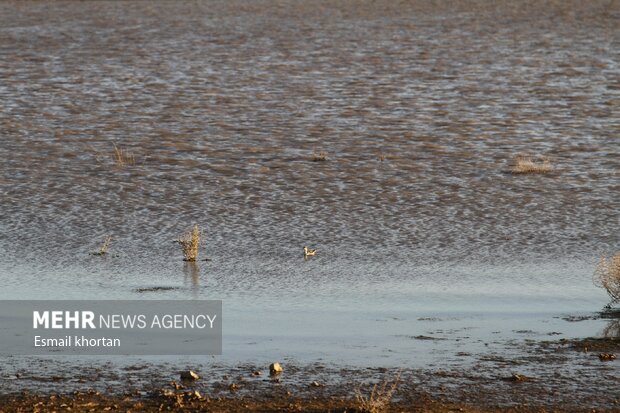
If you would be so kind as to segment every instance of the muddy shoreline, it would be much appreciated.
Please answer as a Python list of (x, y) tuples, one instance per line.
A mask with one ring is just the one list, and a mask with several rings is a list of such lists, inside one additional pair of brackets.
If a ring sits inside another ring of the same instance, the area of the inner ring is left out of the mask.
[(481, 354), (473, 355), (478, 361), (470, 368), (415, 369), (361, 368), (345, 368), (324, 364), (300, 365), (293, 362), (284, 363), (284, 373), (271, 377), (266, 366), (248, 363), (232, 367), (216, 364), (193, 366), (202, 378), (195, 381), (180, 380), (179, 372), (186, 365), (175, 365), (135, 364), (119, 368), (112, 363), (79, 368), (69, 361), (64, 367), (49, 357), (31, 372), (24, 369), (7, 376), (6, 369), (2, 378), (4, 393), (0, 397), (4, 411), (146, 411), (362, 411), (356, 395), (370, 396), (373, 385), (397, 385), (388, 411), (423, 411), (442, 412), (455, 411), (506, 412), (571, 411), (620, 411), (618, 362), (615, 358), (606, 360), (600, 355), (620, 353), (620, 337), (571, 340), (523, 341), (515, 345), (514, 358), (509, 350), (503, 355)]
[[(156, 396), (140, 400), (129, 397), (111, 397), (93, 393), (80, 394), (65, 396), (31, 396), (25, 395), (4, 397), (0, 397), (0, 401), (6, 410), (1, 411), (24, 411), (49, 412), (58, 410), (99, 412), (110, 411), (196, 411), (241, 412), (293, 411), (300, 412), (359, 412), (364, 411), (355, 407), (355, 401), (323, 397), (301, 398), (290, 395), (260, 395), (254, 398), (220, 398), (212, 400), (202, 400), (196, 398), (190, 393), (179, 398), (172, 397)], [(424, 395), (418, 395), (419, 399), (412, 403), (401, 403), (390, 405), (385, 411), (425, 411), (429, 412), (478, 411), (487, 411), (435, 401)], [(541, 410), (524, 408), (502, 410), (524, 412)]]

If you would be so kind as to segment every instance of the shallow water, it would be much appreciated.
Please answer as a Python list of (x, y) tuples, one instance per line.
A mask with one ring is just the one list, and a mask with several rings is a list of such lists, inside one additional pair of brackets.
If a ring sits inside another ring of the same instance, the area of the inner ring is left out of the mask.
[[(620, 243), (620, 89), (618, 3), (601, 1), (552, 5), (469, 2), (417, 2), (413, 5), (384, 2), (98, 2), (2, 2), (0, 8), (0, 151), (2, 158), (0, 232), (0, 298), (224, 299), (224, 362), (280, 358), (357, 365), (442, 365), (446, 352), (484, 351), (484, 343), (532, 338), (601, 336), (606, 321), (568, 322), (562, 317), (593, 314), (607, 303), (605, 292), (593, 286), (591, 276), (599, 255), (616, 251)], [(206, 234), (201, 256), (213, 261), (184, 264), (175, 239), (197, 222)], [(512, 175), (509, 168), (518, 154), (549, 157), (556, 170), (547, 175)], [(133, 155), (136, 164), (119, 166), (113, 160), (114, 144)], [(106, 234), (113, 234), (109, 257), (90, 256)], [(301, 251), (304, 244), (320, 249), (317, 256), (304, 262)], [(328, 154), (325, 163), (311, 160), (321, 150)], [(431, 336), (448, 340), (423, 340), (416, 336)]]

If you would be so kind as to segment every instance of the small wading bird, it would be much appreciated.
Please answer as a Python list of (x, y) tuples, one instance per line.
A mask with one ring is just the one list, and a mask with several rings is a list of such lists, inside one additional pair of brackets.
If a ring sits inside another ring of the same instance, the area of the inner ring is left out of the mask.
[(315, 249), (311, 249), (306, 246), (305, 245), (303, 249), (304, 253), (304, 258), (306, 258), (310, 256), (314, 256), (315, 255), (317, 250)]

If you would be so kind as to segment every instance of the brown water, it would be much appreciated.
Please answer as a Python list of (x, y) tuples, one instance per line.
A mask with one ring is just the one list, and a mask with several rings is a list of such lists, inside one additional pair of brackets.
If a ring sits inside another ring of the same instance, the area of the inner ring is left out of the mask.
[[(554, 332), (572, 336), (599, 335), (605, 322), (567, 323), (561, 315), (596, 312), (608, 302), (605, 293), (590, 283), (597, 257), (620, 247), (620, 5), (618, 1), (548, 2), (421, 1), (410, 4), (379, 0), (323, 2), (272, 1), (78, 2), (0, 2), (0, 209), (0, 298), (204, 298), (224, 300), (226, 350), (232, 360), (288, 354), (303, 360), (330, 359), (353, 364), (426, 363), (434, 354), (411, 360), (411, 352), (426, 345), (411, 339), (419, 334), (442, 334), (475, 348), (498, 331), (506, 341), (529, 329), (540, 338)], [(203, 255), (213, 259), (195, 266), (184, 264), (174, 239), (196, 222), (205, 230)], [(518, 154), (549, 157), (556, 170), (546, 175), (512, 175), (509, 169)], [(113, 234), (110, 257), (89, 256), (106, 234)], [(119, 166), (113, 161), (114, 144), (134, 156), (135, 165)], [(301, 253), (304, 244), (320, 250), (317, 256), (306, 262)], [(428, 327), (427, 318), (438, 317), (447, 328)], [(313, 155), (326, 151), (327, 161), (313, 162)], [(468, 328), (478, 333), (458, 336)]]

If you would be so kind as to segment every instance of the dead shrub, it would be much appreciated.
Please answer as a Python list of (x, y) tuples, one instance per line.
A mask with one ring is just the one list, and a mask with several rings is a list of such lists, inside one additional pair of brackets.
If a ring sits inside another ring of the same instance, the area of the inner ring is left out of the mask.
[(135, 165), (135, 159), (133, 155), (129, 151), (121, 149), (114, 144), (114, 149), (113, 158), (115, 165), (120, 166), (118, 167), (123, 167), (127, 165)]
[(620, 302), (620, 250), (615, 255), (608, 257), (602, 256), (595, 269), (593, 278), (594, 284), (606, 290), (612, 301), (609, 305)]
[(198, 225), (194, 225), (193, 229), (184, 234), (181, 238), (177, 241), (181, 246), (185, 261), (193, 262), (197, 260), (198, 253), (201, 240), (201, 233)]
[(313, 154), (312, 159), (313, 162), (322, 162), (327, 161), (327, 152), (322, 151), (317, 153), (316, 152)]
[(553, 171), (554, 169), (549, 159), (544, 158), (538, 162), (529, 157), (525, 156), (518, 156), (515, 160), (515, 162), (511, 170), (512, 174), (535, 174), (548, 173)]
[(400, 371), (398, 371), (395, 376), (394, 380), (390, 382), (386, 379), (380, 384), (375, 384), (372, 389), (369, 395), (365, 396), (362, 392), (361, 387), (356, 390), (356, 394), (357, 408), (363, 412), (372, 413), (381, 413), (388, 410), (392, 399), (400, 383)]

